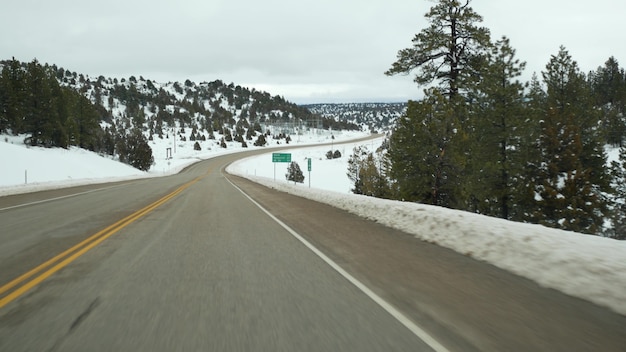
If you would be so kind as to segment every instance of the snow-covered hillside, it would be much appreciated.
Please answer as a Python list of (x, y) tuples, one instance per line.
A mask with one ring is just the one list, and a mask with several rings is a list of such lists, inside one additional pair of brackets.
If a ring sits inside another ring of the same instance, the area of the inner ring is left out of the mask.
[(395, 125), (395, 121), (405, 113), (407, 105), (406, 101), (405, 103), (353, 103), (331, 104), (313, 104), (305, 105), (311, 112), (318, 114), (324, 117), (331, 118), (361, 126), (366, 126), (369, 130), (374, 131), (382, 132), (390, 130)]
[[(228, 171), (281, 190), (324, 202), (386, 225), (412, 234), (420, 239), (450, 248), (460, 253), (492, 264), (535, 281), (544, 286), (606, 306), (619, 313), (626, 315), (626, 242), (546, 228), (538, 225), (522, 224), (438, 207), (372, 198), (349, 193), (350, 184), (346, 174), (348, 157), (355, 143), (339, 143), (359, 134), (334, 132), (336, 145), (332, 148), (341, 151), (343, 158), (331, 160), (324, 158), (329, 146), (284, 151), (292, 153), (292, 159), (301, 165), (306, 177), (304, 183), (295, 185), (285, 180), (286, 164), (273, 165), (270, 153), (240, 161), (230, 166)], [(0, 142), (0, 153), (11, 156), (4, 161), (0, 181), (0, 195), (65, 186), (80, 183), (104, 182), (121, 178), (150, 177), (172, 173), (193, 162), (223, 153), (230, 153), (242, 150), (234, 144), (226, 149), (204, 145), (202, 151), (194, 151), (191, 142), (177, 142), (177, 150), (172, 160), (165, 159), (165, 148), (172, 145), (174, 141), (151, 141), (157, 163), (149, 173), (142, 173), (95, 154), (75, 149), (68, 150), (28, 148), (2, 135)], [(329, 142), (330, 134), (300, 135), (300, 144), (308, 143)], [(37, 183), (23, 185), (24, 168), (28, 168), (31, 181), (37, 176)], [(311, 189), (306, 165), (306, 158), (312, 158)], [(377, 148), (381, 140), (362, 143), (370, 150)], [(298, 143), (298, 136), (292, 136), (293, 143)], [(276, 179), (274, 180), (274, 166), (276, 166)], [(55, 161), (53, 167), (47, 160)]]

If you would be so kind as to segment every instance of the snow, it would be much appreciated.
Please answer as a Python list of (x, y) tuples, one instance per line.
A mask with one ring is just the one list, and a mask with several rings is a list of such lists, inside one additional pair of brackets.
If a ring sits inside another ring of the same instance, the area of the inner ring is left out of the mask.
[[(342, 158), (327, 161), (325, 155), (331, 146), (318, 146), (282, 151), (292, 153), (292, 160), (298, 162), (305, 176), (304, 184), (294, 184), (285, 180), (287, 163), (272, 163), (270, 153), (244, 159), (230, 165), (227, 171), (280, 190), (332, 205), (363, 217), (409, 233), (422, 240), (448, 248), (530, 279), (545, 287), (552, 288), (609, 308), (626, 316), (626, 242), (552, 229), (537, 225), (517, 223), (456, 210), (413, 203), (385, 200), (350, 194), (351, 184), (347, 177), (347, 161), (355, 145), (362, 145), (373, 151), (382, 143), (381, 139), (360, 143), (344, 141), (357, 138), (360, 134), (334, 132), (334, 150), (340, 150)], [(202, 151), (193, 151), (193, 142), (176, 142), (176, 152), (173, 159), (167, 160), (165, 154), (166, 148), (174, 148), (173, 138), (151, 142), (156, 163), (149, 172), (142, 172), (99, 155), (74, 148), (68, 150), (58, 149), (26, 148), (19, 137), (0, 136), (0, 152), (5, 158), (0, 176), (0, 195), (141, 177), (153, 177), (175, 173), (191, 163), (223, 154), (241, 151), (236, 142), (224, 150), (215, 145), (215, 141), (202, 142)], [(313, 144), (331, 141), (329, 133), (292, 136), (292, 144)], [(309, 177), (306, 158), (312, 158), (312, 170)], [(24, 184), (24, 170), (28, 170), (28, 184)]]
[(73, 147), (66, 150), (61, 148), (49, 149), (38, 147), (26, 147), (23, 143), (23, 137), (7, 136), (2, 135), (0, 142), (0, 153), (3, 157), (2, 168), (0, 175), (0, 196), (95, 183), (102, 182), (111, 182), (140, 177), (146, 177), (144, 173), (130, 166), (79, 148)]
[[(185, 142), (181, 141), (179, 137), (174, 138), (173, 128), (168, 133), (169, 138), (160, 139), (156, 135), (153, 141), (149, 141), (155, 162), (147, 173), (109, 158), (83, 149), (73, 147), (68, 149), (56, 148), (28, 147), (23, 144), (25, 136), (0, 135), (0, 153), (4, 158), (0, 175), (0, 196), (90, 184), (120, 181), (139, 178), (165, 176), (177, 173), (189, 165), (199, 161), (221, 155), (239, 152), (243, 150), (238, 142), (227, 142), (227, 149), (222, 148), (217, 144), (221, 136), (216, 133), (216, 140), (198, 141), (201, 146), (201, 152), (193, 149), (194, 142), (188, 140), (191, 131), (188, 127)], [(331, 142), (333, 136), (337, 141), (353, 139), (366, 136), (364, 132), (350, 132), (313, 130), (308, 133), (298, 136), (291, 136), (292, 140), (291, 144), (304, 145)], [(278, 141), (268, 138), (269, 146), (285, 145), (284, 140)], [(167, 159), (167, 148), (172, 150), (173, 158)], [(248, 150), (261, 148), (254, 147), (250, 141)]]

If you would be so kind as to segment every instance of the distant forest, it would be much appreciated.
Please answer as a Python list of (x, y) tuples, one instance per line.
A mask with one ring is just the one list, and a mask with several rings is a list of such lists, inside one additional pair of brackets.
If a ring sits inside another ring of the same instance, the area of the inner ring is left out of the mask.
[(355, 124), (361, 126), (367, 127), (371, 132), (378, 133), (387, 131), (394, 126), (398, 118), (406, 112), (407, 102), (402, 103), (361, 103), (309, 104), (304, 106), (312, 112), (321, 116)]

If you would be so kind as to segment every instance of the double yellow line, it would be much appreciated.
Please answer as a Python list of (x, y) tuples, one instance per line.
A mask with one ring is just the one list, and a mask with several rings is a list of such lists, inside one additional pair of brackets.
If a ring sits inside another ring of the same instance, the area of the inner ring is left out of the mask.
[(152, 211), (168, 201), (204, 177), (203, 175), (183, 185), (171, 193), (165, 196), (153, 203), (130, 215), (116, 222), (56, 256), (45, 262), (8, 283), (0, 287), (0, 297), (11, 290), (13, 290), (0, 299), (0, 309), (63, 268), (99, 244), (119, 231)]

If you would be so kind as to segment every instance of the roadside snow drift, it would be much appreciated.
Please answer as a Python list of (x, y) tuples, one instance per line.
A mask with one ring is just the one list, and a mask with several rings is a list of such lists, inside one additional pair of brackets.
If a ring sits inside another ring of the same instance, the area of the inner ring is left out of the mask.
[[(334, 191), (308, 188), (306, 178), (303, 184), (294, 185), (285, 181), (284, 173), (275, 180), (267, 176), (251, 175), (249, 170), (258, 168), (272, 158), (268, 155), (262, 155), (241, 160), (229, 166), (226, 171), (272, 188), (304, 197), (340, 208), (362, 217), (411, 234), (419, 239), (452, 249), (459, 253), (487, 262), (521, 276), (531, 279), (543, 286), (605, 306), (626, 316), (626, 242), (548, 228), (538, 225), (518, 223), (471, 213), (444, 208), (413, 203), (386, 200)], [(293, 150), (296, 155), (322, 153), (329, 148)], [(347, 157), (344, 157), (343, 172), (347, 169)], [(317, 168), (323, 168), (324, 163), (317, 162)], [(325, 182), (332, 184), (337, 182), (330, 179)], [(330, 189), (342, 188), (330, 185)]]

